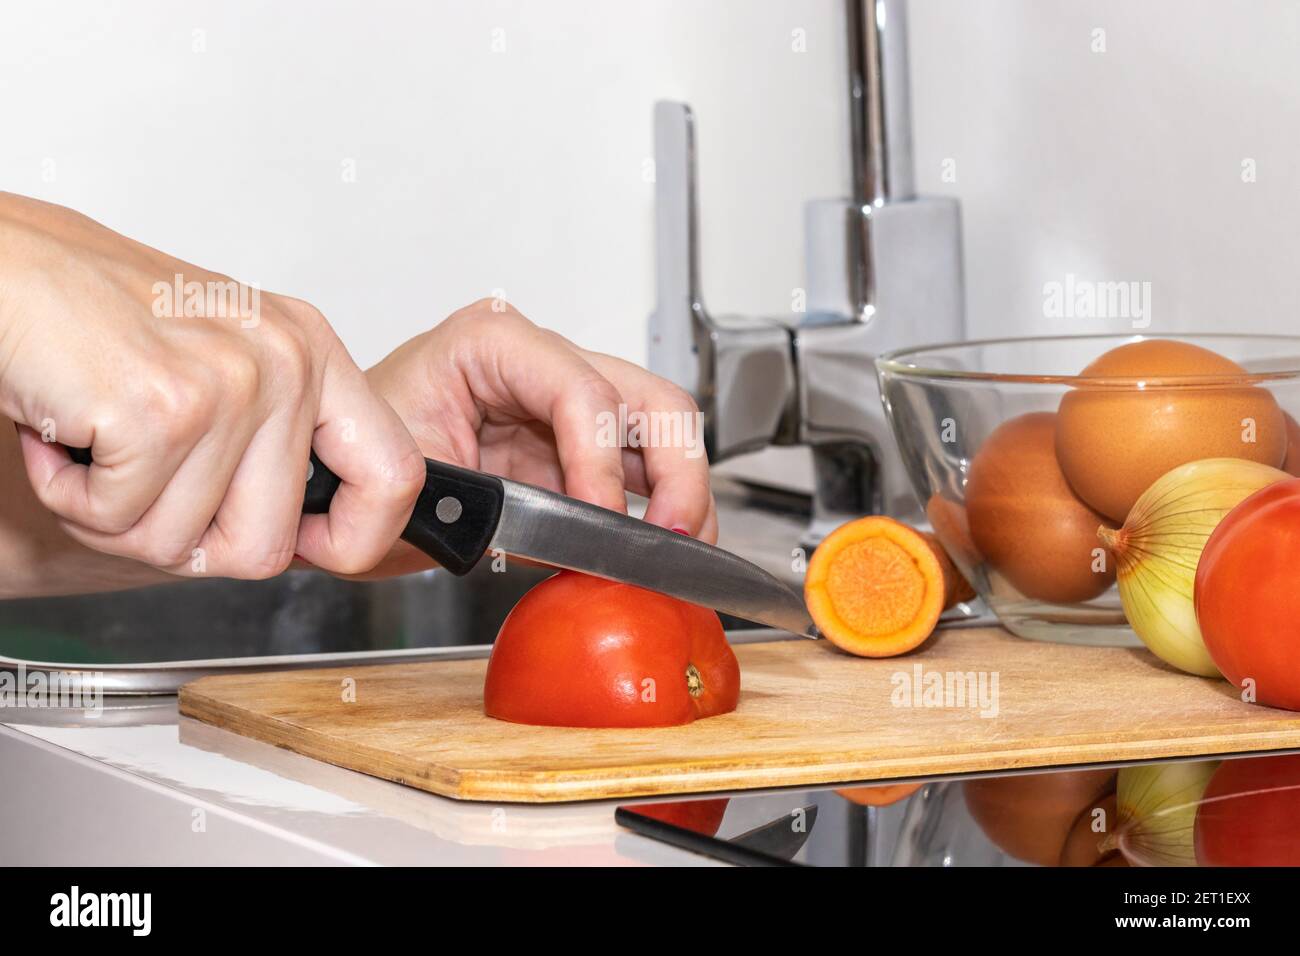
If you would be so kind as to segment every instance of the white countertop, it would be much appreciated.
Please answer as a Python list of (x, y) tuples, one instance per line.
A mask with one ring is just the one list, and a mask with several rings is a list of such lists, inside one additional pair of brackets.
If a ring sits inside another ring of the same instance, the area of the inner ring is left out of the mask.
[(248, 864), (351, 865), (714, 865), (712, 861), (623, 830), (614, 823), (615, 801), (536, 806), (458, 802), (335, 767), (177, 715), (175, 698), (108, 700), (100, 718), (87, 717), (80, 712), (0, 710), (0, 763), (6, 783), (0, 790), (0, 862), (12, 865), (215, 865)]

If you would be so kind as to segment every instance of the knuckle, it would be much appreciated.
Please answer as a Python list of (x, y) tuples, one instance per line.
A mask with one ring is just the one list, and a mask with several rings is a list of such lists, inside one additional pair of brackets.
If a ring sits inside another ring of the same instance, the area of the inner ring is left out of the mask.
[(260, 392), (262, 383), (262, 373), (260, 365), (255, 356), (241, 348), (232, 348), (219, 358), (218, 363), (220, 382), (219, 386), (223, 395), (239, 404), (246, 404), (254, 400)]
[(694, 397), (685, 389), (675, 383), (667, 382), (663, 389), (662, 396), (660, 400), (667, 410), (694, 413), (699, 411), (698, 405)]
[(272, 305), (292, 321), (308, 329), (328, 326), (328, 322), (322, 311), (307, 301), (289, 296), (275, 295), (272, 299)]
[(179, 566), (189, 561), (197, 542), (193, 541), (185, 541), (155, 536), (149, 536), (140, 541), (132, 550), (137, 559), (151, 566), (164, 569)]
[(611, 382), (597, 374), (578, 377), (566, 390), (565, 398), (574, 399), (584, 404), (589, 403), (611, 408), (617, 406), (623, 399)]
[(145, 376), (143, 400), (147, 411), (165, 419), (170, 419), (188, 414), (196, 407), (200, 406), (204, 399), (203, 391), (196, 380), (187, 375), (173, 370), (156, 369)]
[(86, 526), (93, 531), (110, 535), (123, 535), (129, 532), (136, 524), (140, 517), (138, 512), (122, 504), (92, 499), (87, 506)]
[(288, 569), (292, 562), (295, 550), (293, 545), (260, 549), (245, 555), (238, 563), (237, 577), (248, 580), (264, 580), (277, 577)]
[(481, 298), (452, 313), (442, 324), (450, 324), (451, 328), (461, 331), (499, 331), (505, 329), (511, 330), (526, 327), (532, 328), (533, 324), (527, 319), (512, 305), (504, 300), (489, 298)]
[(372, 570), (386, 555), (394, 542), (390, 540), (379, 540), (371, 533), (374, 529), (366, 529), (350, 526), (340, 532), (335, 532), (330, 543), (323, 551), (308, 555), (308, 559), (316, 566), (334, 574), (347, 575), (357, 575)]
[(563, 352), (571, 352), (577, 354), (582, 354), (582, 350), (564, 336), (554, 330), (538, 326), (536, 326), (537, 332), (543, 336), (549, 345), (557, 348)]
[(377, 487), (386, 500), (404, 504), (413, 503), (424, 486), (427, 474), (424, 459), (417, 449), (413, 448), (409, 452), (383, 463), (377, 470)]
[(266, 332), (266, 345), (272, 374), (277, 384), (295, 393), (301, 393), (305, 391), (313, 373), (312, 355), (305, 333), (294, 325), (268, 325)]
[(378, 564), (383, 554), (372, 557), (359, 551), (351, 550), (345, 555), (341, 555), (336, 558), (331, 569), (334, 573), (344, 575), (356, 575), (363, 574), (371, 570)]
[(149, 375), (144, 398), (146, 414), (166, 440), (184, 440), (203, 430), (215, 411), (216, 401), (211, 389), (206, 387), (194, 378), (172, 371)]

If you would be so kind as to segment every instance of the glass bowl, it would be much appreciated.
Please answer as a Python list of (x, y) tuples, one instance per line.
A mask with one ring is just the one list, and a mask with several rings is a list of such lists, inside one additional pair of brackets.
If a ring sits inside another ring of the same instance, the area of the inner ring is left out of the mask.
[[(876, 362), (883, 402), (905, 467), (936, 535), (1006, 629), (1022, 637), (1077, 644), (1135, 646), (1140, 643), (1126, 623), (1114, 581), (1114, 559), (1101, 548), (1091, 521), (1118, 528), (1124, 515), (1090, 507), (1077, 494), (1091, 481), (1092, 503), (1099, 502), (1097, 489), (1154, 460), (1151, 447), (1176, 448), (1185, 461), (1208, 457), (1203, 448), (1216, 448), (1214, 456), (1253, 457), (1285, 454), (1285, 460), (1268, 462), (1300, 474), (1300, 336), (1202, 334), (1194, 335), (1098, 335), (988, 340), (908, 348), (881, 355)], [(1112, 348), (1147, 339), (1172, 340), (1208, 349), (1236, 363), (1245, 373), (1153, 377), (1083, 376), (1080, 371)], [(1224, 434), (1239, 428), (1238, 440), (1252, 443), (1249, 454), (1222, 451)], [(1080, 423), (1076, 409), (1088, 401), (1111, 410)], [(1076, 414), (1058, 429), (1055, 413), (1069, 394)], [(1236, 421), (1242, 402), (1264, 411), (1261, 425), (1253, 414)], [(1255, 390), (1268, 391), (1283, 414), (1276, 414)], [(972, 463), (977, 474), (971, 495)]]

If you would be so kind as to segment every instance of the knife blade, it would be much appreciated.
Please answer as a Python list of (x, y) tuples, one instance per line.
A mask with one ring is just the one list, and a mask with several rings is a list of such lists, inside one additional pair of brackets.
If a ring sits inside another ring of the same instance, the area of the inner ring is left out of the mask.
[[(534, 486), (426, 459), (426, 482), (402, 536), (454, 574), (466, 574), (486, 552), (495, 551), (656, 591), (746, 620), (810, 637), (818, 636), (801, 597), (763, 569), (723, 549), (631, 517)], [(325, 513), (340, 481), (313, 453), (303, 512)]]
[[(772, 821), (729, 839), (732, 844), (791, 862), (806, 843), (815, 825), (818, 809), (815, 804), (808, 804)], [(800, 820), (803, 826), (795, 827), (796, 819)]]

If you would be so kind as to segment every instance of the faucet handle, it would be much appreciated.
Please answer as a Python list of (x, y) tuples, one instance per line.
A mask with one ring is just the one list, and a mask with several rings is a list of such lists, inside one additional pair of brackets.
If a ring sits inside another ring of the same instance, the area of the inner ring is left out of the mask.
[(738, 317), (713, 318), (704, 306), (700, 283), (694, 115), (687, 104), (662, 101), (654, 109), (656, 269), (657, 305), (649, 320), (649, 368), (690, 392), (704, 413), (706, 450), (712, 462), (773, 444), (793, 444), (797, 431), (797, 393), (792, 329), (773, 320)]

